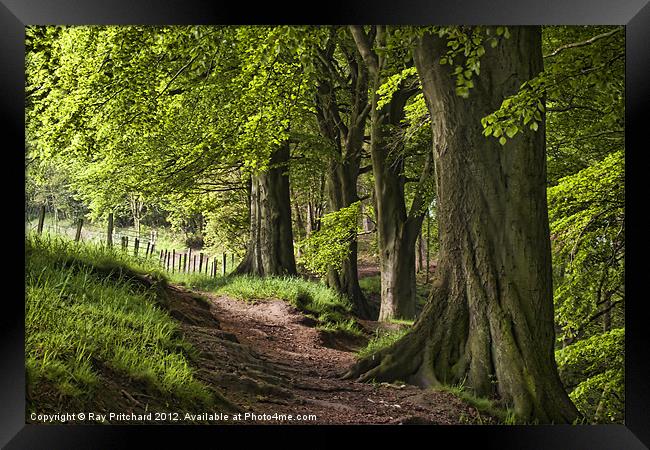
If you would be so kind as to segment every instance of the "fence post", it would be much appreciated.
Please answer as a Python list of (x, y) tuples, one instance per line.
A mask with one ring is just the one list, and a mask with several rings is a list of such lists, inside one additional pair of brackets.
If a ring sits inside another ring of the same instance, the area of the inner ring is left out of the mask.
[(43, 226), (44, 226), (45, 212), (45, 204), (44, 204), (40, 206), (38, 225), (37, 230), (38, 234), (42, 234)]
[(175, 249), (173, 249), (172, 252), (172, 258), (171, 263), (172, 269), (172, 273), (174, 273), (175, 269)]
[(217, 267), (217, 259), (218, 258), (214, 257), (213, 264), (213, 277), (216, 277)]
[(75, 241), (77, 242), (80, 240), (81, 236), (81, 232), (83, 224), (83, 218), (80, 218), (77, 225), (77, 228), (75, 236)]
[(139, 244), (139, 240), (136, 236), (134, 243), (134, 255), (137, 256), (138, 256)]
[(107, 245), (112, 248), (113, 242), (113, 214), (112, 212), (108, 214), (107, 235)]
[(233, 252), (231, 255), (231, 265), (234, 269), (234, 263), (235, 255)]
[(179, 252), (179, 265), (178, 270), (180, 274), (183, 270), (183, 256), (186, 256), (186, 254), (180, 254)]
[(201, 252), (199, 256), (199, 273), (202, 273), (203, 263), (203, 253)]

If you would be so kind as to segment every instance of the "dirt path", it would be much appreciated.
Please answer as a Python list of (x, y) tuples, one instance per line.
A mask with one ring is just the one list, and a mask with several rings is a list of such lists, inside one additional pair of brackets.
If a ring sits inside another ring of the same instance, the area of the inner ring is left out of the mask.
[(425, 390), (412, 386), (361, 383), (350, 380), (342, 380), (338, 377), (355, 361), (354, 342), (333, 337), (314, 328), (313, 321), (285, 302), (278, 300), (268, 300), (251, 303), (206, 293), (201, 293), (209, 299), (209, 308), (191, 306), (186, 292), (174, 289), (178, 294), (171, 310), (173, 315), (181, 320), (184, 335), (201, 353), (196, 363), (199, 367), (198, 377), (228, 399), (240, 411), (257, 414), (316, 415), (316, 420), (245, 420), (241, 423), (342, 424), (396, 424), (405, 423), (456, 424), (474, 418), (477, 412), (450, 394)]

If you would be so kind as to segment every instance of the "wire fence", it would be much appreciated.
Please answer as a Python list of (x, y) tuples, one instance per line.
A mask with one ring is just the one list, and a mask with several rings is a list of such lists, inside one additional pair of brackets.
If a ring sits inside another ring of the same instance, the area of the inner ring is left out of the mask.
[(104, 231), (93, 228), (83, 227), (83, 220), (74, 225), (56, 221), (46, 225), (42, 215), (41, 220), (32, 220), (26, 218), (26, 232), (33, 232), (61, 236), (78, 241), (92, 242), (110, 245), (136, 257), (156, 260), (161, 267), (170, 273), (200, 274), (215, 277), (219, 274), (223, 276), (235, 268), (235, 253), (210, 253), (188, 247), (182, 248), (161, 248), (157, 246), (158, 236), (158, 230), (154, 229), (142, 233), (132, 228), (113, 229), (108, 240), (110, 226)]

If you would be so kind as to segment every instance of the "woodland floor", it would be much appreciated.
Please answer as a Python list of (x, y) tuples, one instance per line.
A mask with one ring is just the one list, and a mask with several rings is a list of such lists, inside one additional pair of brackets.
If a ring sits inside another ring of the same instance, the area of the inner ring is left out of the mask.
[[(195, 376), (215, 394), (219, 404), (208, 411), (198, 405), (195, 410), (174, 401), (162, 401), (141, 383), (134, 382), (100, 366), (103, 389), (93, 393), (92, 398), (67, 405), (78, 410), (113, 411), (143, 413), (154, 411), (183, 411), (177, 423), (234, 424), (442, 424), (493, 423), (493, 419), (486, 417), (451, 393), (420, 388), (400, 383), (363, 383), (339, 378), (356, 360), (356, 350), (366, 344), (368, 338), (334, 334), (315, 328), (316, 323), (286, 302), (276, 299), (261, 299), (255, 302), (238, 300), (205, 292), (197, 292), (175, 285), (167, 286), (163, 305), (178, 322), (184, 338), (197, 350), (196, 355), (190, 355), (190, 363), (195, 369)], [(38, 397), (39, 411), (46, 413), (59, 413), (62, 399), (57, 397), (54, 390), (43, 385), (37, 393), (26, 393)], [(256, 420), (245, 416), (246, 412), (261, 415), (316, 415), (316, 420)], [(183, 418), (185, 412), (197, 415), (204, 413), (225, 413), (230, 415), (228, 420), (215, 420), (205, 417)], [(378, 327), (398, 327), (371, 321), (359, 321), (369, 338)], [(233, 420), (234, 413), (242, 413), (242, 420)]]
[[(258, 414), (316, 414), (316, 420), (300, 421), (262, 421), (248, 420), (240, 423), (340, 424), (456, 424), (480, 421), (477, 411), (449, 393), (423, 389), (403, 384), (373, 384), (339, 379), (355, 360), (354, 350), (365, 344), (365, 339), (336, 335), (316, 329), (313, 321), (284, 301), (273, 299), (247, 302), (213, 294), (201, 293), (208, 301), (207, 307), (182, 288), (172, 288), (173, 300), (170, 304), (172, 315), (181, 321), (184, 336), (201, 354), (194, 363), (198, 368), (198, 378), (228, 399), (238, 410)], [(362, 324), (369, 334), (380, 324), (363, 320)]]

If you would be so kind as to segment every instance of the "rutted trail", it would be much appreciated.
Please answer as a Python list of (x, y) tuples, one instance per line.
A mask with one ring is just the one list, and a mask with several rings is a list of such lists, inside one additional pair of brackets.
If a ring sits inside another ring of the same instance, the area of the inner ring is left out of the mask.
[(199, 352), (197, 377), (223, 395), (239, 410), (260, 414), (315, 415), (317, 420), (255, 421), (249, 420), (241, 423), (340, 424), (392, 424), (407, 423), (458, 424), (462, 417), (469, 419), (476, 416), (475, 410), (450, 394), (406, 386), (361, 383), (338, 378), (355, 361), (354, 342), (333, 337), (314, 328), (315, 322), (282, 300), (273, 299), (247, 302), (202, 292), (209, 300), (209, 309), (184, 289), (172, 288), (171, 314), (181, 321), (183, 333)]

